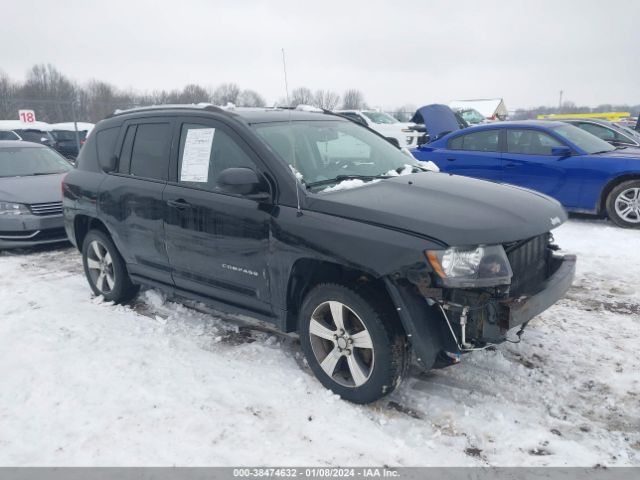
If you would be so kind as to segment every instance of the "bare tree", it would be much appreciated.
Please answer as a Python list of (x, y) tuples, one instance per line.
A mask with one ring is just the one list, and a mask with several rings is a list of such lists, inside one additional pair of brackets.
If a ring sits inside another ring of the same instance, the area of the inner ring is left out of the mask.
[(344, 92), (343, 97), (343, 101), (342, 108), (345, 109), (358, 109), (358, 110), (366, 108), (366, 104), (364, 100), (364, 95), (360, 90), (354, 89), (349, 89)]
[(237, 105), (244, 107), (264, 107), (266, 104), (266, 102), (262, 96), (257, 92), (249, 89), (244, 89), (239, 95), (237, 99)]
[(313, 105), (317, 107), (329, 110), (335, 109), (338, 105), (340, 101), (340, 97), (337, 93), (330, 90), (324, 90), (320, 89), (315, 92)]
[(184, 87), (179, 99), (181, 101), (178, 103), (193, 103), (210, 102), (211, 100), (210, 96), (204, 88), (198, 85), (194, 84), (190, 84)]
[(5, 73), (0, 71), (0, 118), (7, 119), (14, 118), (18, 118), (17, 106), (12, 99), (14, 98), (18, 87)]
[(314, 102), (314, 97), (310, 89), (306, 87), (300, 87), (295, 89), (291, 92), (290, 99), (291, 106), (295, 107), (299, 105), (312, 105)]
[(214, 91), (212, 97), (214, 104), (223, 106), (230, 103), (236, 104), (240, 93), (240, 89), (238, 85), (234, 83), (225, 83), (218, 86)]
[(40, 64), (33, 67), (29, 71), (25, 82), (20, 90), (19, 96), (29, 100), (22, 103), (31, 106), (36, 112), (36, 117), (44, 121), (57, 122), (68, 120), (72, 117), (72, 104), (76, 99), (76, 86), (51, 64)]

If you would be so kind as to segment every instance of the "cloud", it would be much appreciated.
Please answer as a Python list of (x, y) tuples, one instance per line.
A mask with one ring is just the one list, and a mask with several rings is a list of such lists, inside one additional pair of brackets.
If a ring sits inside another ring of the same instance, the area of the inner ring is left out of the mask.
[(557, 103), (559, 89), (563, 89), (565, 98), (578, 104), (621, 103), (640, 103), (640, 65), (638, 61), (640, 2), (631, 0), (595, 1), (440, 1), (406, 0), (402, 2), (325, 0), (321, 2), (235, 0), (227, 2), (192, 1), (164, 2), (112, 0), (108, 2), (65, 1), (59, 2), (21, 0), (3, 5), (3, 25), (0, 36), (4, 48), (1, 69), (19, 79), (32, 64), (49, 62), (77, 81), (98, 79), (141, 90), (181, 87), (188, 83), (211, 85), (232, 81), (261, 92), (270, 102), (284, 96), (281, 48), (286, 50), (290, 86), (343, 90), (354, 87), (362, 90), (370, 104), (386, 107), (447, 101), (458, 98), (504, 97), (509, 108)]

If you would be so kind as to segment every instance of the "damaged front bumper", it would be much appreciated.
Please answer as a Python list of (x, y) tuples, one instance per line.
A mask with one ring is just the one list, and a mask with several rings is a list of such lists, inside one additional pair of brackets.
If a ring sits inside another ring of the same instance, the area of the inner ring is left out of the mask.
[(509, 294), (508, 286), (505, 291), (486, 289), (453, 289), (421, 288), (416, 280), (384, 278), (387, 288), (419, 364), (428, 370), (437, 364), (435, 360), (447, 352), (457, 355), (469, 351), (505, 341), (508, 330), (526, 325), (530, 320), (551, 306), (565, 295), (571, 286), (575, 275), (576, 257), (572, 255), (559, 256), (550, 255), (547, 264), (549, 268), (543, 281), (539, 282), (533, 292), (514, 295)]
[(541, 287), (540, 291), (532, 295), (507, 299), (499, 302), (501, 307), (499, 323), (504, 329), (508, 330), (524, 324), (547, 309), (554, 304), (564, 296), (571, 286), (575, 275), (576, 261), (576, 255), (567, 255), (560, 257), (553, 257), (553, 263), (552, 270), (555, 270), (550, 277), (545, 280)]

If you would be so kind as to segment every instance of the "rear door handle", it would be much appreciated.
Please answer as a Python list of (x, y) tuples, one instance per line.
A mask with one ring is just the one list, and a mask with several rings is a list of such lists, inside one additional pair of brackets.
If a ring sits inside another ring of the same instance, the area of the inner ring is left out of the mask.
[(167, 205), (168, 205), (179, 210), (183, 210), (191, 208), (191, 204), (182, 199), (177, 199), (179, 200), (167, 200)]
[(512, 168), (516, 167), (516, 164), (514, 163), (507, 163), (505, 166), (505, 168)]
[(447, 161), (454, 161), (457, 159), (454, 157), (449, 157), (448, 156)]

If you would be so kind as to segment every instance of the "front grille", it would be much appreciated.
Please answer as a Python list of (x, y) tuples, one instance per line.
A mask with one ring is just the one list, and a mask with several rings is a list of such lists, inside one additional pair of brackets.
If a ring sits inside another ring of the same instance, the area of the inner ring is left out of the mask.
[(535, 293), (539, 290), (539, 286), (547, 277), (547, 267), (550, 256), (549, 243), (550, 234), (546, 233), (541, 235), (525, 240), (504, 245), (513, 273), (512, 281), (510, 289), (510, 296)]
[(62, 214), (62, 202), (51, 202), (47, 203), (42, 203), (32, 204), (28, 206), (32, 214), (41, 216), (50, 215), (55, 215)]

